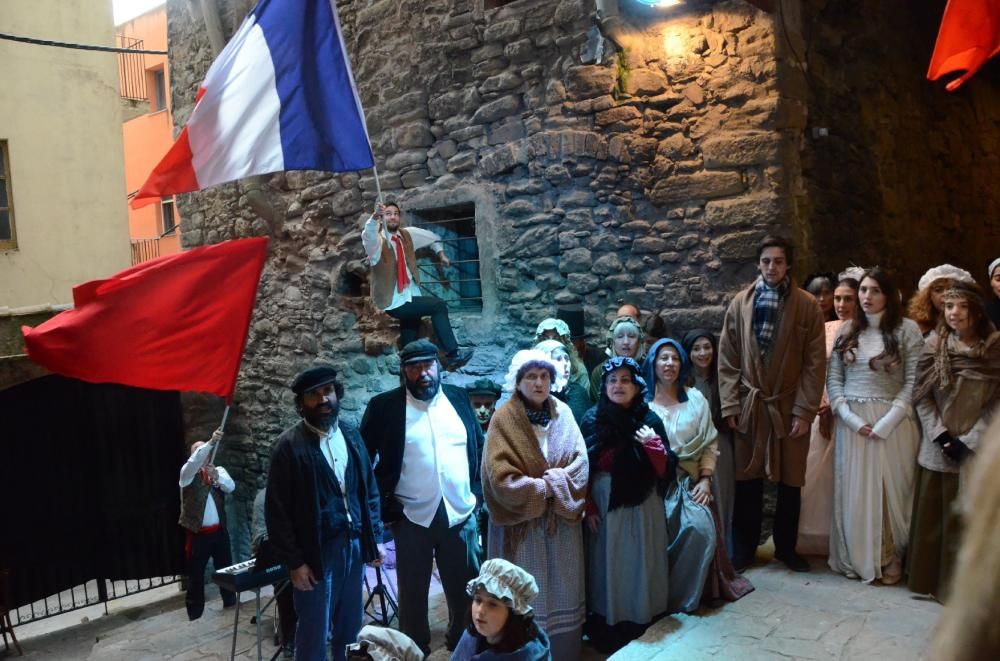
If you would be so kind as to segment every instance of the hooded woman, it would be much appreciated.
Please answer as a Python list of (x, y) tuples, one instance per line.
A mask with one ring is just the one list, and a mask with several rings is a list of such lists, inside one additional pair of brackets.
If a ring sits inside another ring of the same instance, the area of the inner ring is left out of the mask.
[(573, 342), (570, 328), (565, 320), (554, 318), (547, 318), (538, 324), (534, 337), (534, 344), (547, 340), (555, 340), (562, 344), (566, 349), (570, 364), (570, 381), (576, 383), (587, 393), (590, 384), (588, 372), (581, 357), (578, 353)]
[(538, 578), (539, 592), (535, 605), (535, 620), (549, 634), (553, 659), (573, 661), (579, 658), (582, 626), (585, 614), (584, 568), (582, 524), (589, 473), (587, 450), (578, 427), (568, 406), (552, 396), (550, 390), (556, 375), (556, 368), (549, 356), (539, 351), (525, 350), (514, 355), (508, 372), (506, 389), (514, 394), (495, 414), (489, 428), (482, 459), (483, 492), (490, 516), (488, 557), (507, 559)]
[(662, 498), (675, 472), (676, 457), (665, 445), (665, 432), (659, 418), (651, 412), (643, 397), (646, 387), (637, 362), (631, 358), (618, 356), (605, 361), (598, 404), (587, 412), (582, 425), (591, 464), (591, 483), (587, 508), (588, 606), (588, 635), (599, 651), (611, 653), (642, 634), (652, 620), (668, 610), (667, 532)]

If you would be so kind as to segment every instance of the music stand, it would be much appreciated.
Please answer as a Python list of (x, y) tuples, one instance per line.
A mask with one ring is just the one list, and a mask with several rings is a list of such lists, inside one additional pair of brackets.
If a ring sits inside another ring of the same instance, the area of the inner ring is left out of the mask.
[[(364, 612), (371, 618), (373, 622), (385, 627), (389, 627), (392, 620), (397, 616), (398, 606), (391, 591), (382, 578), (381, 566), (374, 567), (376, 579), (376, 584), (373, 588), (369, 585), (367, 571), (364, 576), (365, 584), (369, 594), (368, 598), (364, 605)], [(379, 599), (380, 605), (374, 605), (375, 598)]]

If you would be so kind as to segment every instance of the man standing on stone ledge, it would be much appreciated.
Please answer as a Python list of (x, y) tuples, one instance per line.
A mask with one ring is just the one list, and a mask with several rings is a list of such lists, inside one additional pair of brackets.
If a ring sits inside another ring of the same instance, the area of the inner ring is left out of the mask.
[(800, 490), (804, 483), (810, 426), (819, 408), (825, 377), (825, 335), (823, 314), (813, 297), (798, 287), (788, 273), (794, 259), (793, 245), (781, 237), (765, 237), (757, 251), (760, 277), (731, 301), (725, 316), (719, 348), (718, 376), (722, 414), (735, 434), (736, 494), (733, 518), (733, 565), (740, 570), (752, 564), (761, 533), (764, 478), (777, 482), (777, 504), (774, 526), (775, 557), (794, 571), (809, 571), (809, 563), (795, 552), (800, 508)]
[[(210, 463), (213, 450), (222, 437), (222, 431), (216, 431), (208, 443), (198, 441), (191, 445), (191, 455), (180, 470), (181, 506), (180, 525), (186, 529), (185, 553), (187, 566), (187, 587), (185, 603), (189, 620), (199, 619), (203, 613), (205, 601), (204, 590), (204, 575), (208, 559), (212, 558), (216, 571), (232, 564), (231, 548), (225, 520), (224, 495), (235, 491), (235, 483), (224, 468), (214, 466)], [(236, 594), (222, 588), (221, 593), (224, 608), (236, 605)]]
[(401, 228), (401, 212), (398, 205), (391, 202), (385, 205), (376, 203), (375, 212), (366, 220), (362, 233), (362, 242), (371, 266), (370, 286), (373, 302), (380, 309), (400, 321), (400, 344), (405, 346), (418, 337), (422, 317), (430, 316), (434, 330), (446, 353), (446, 368), (453, 371), (468, 362), (472, 354), (469, 350), (460, 351), (451, 327), (446, 303), (437, 297), (423, 295), (420, 289), (415, 251), (428, 247), (437, 254), (442, 267), (450, 267), (450, 261), (444, 252), (439, 237), (424, 228)]
[(425, 653), (429, 653), (428, 595), (433, 564), (436, 560), (449, 612), (446, 645), (453, 650), (462, 634), (470, 601), (465, 587), (479, 572), (479, 549), (475, 508), (482, 498), (480, 467), (484, 436), (464, 388), (441, 384), (437, 347), (425, 338), (406, 344), (401, 353), (401, 386), (372, 398), (364, 414), (360, 429), (372, 461), (379, 457), (374, 471), (382, 499), (382, 520), (389, 526), (396, 543), (400, 630), (416, 642)]

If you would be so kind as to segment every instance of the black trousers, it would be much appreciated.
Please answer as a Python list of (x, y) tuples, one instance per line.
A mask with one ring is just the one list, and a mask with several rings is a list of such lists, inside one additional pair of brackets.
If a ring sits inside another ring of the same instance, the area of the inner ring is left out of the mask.
[(276, 600), (281, 638), (281, 642), (285, 649), (294, 650), (294, 641), (297, 622), (297, 617), (293, 601), (293, 587), (289, 581), (273, 585), (276, 591), (284, 586), (278, 594)]
[[(734, 558), (740, 565), (753, 559), (760, 540), (763, 515), (763, 479), (736, 481), (735, 496), (732, 527)], [(801, 492), (800, 487), (794, 487), (778, 482), (777, 487), (777, 503), (774, 525), (774, 540), (776, 554), (781, 555), (793, 553), (796, 545), (800, 512)]]
[[(223, 527), (213, 532), (192, 535), (190, 554), (187, 559), (187, 587), (185, 603), (189, 620), (199, 619), (203, 613), (205, 603), (204, 584), (205, 570), (210, 557), (217, 570), (233, 565), (228, 532)], [(236, 594), (227, 590), (220, 590), (224, 606), (233, 606), (236, 602)]]
[(447, 307), (444, 301), (432, 296), (417, 296), (407, 303), (391, 310), (386, 310), (387, 314), (399, 320), (400, 324), (400, 339), (403, 346), (418, 338), (420, 324), (423, 317), (430, 316), (434, 330), (446, 354), (450, 354), (457, 350), (458, 345), (451, 327)]

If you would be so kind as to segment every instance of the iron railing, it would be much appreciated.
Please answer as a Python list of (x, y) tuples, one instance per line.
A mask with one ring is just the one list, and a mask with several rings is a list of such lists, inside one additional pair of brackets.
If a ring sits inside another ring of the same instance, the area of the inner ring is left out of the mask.
[[(144, 101), (148, 100), (146, 85), (146, 74), (143, 54), (122, 52), (118, 54), (120, 90), (120, 96), (125, 99), (136, 101)], [(118, 47), (139, 50), (143, 50), (143, 40), (137, 39), (120, 34), (117, 37)]]
[(445, 301), (449, 309), (459, 311), (474, 311), (482, 309), (483, 303), (478, 243), (475, 231), (475, 211), (461, 206), (462, 211), (453, 216), (424, 211), (429, 216), (439, 216), (433, 219), (418, 218), (422, 212), (416, 212), (414, 225), (436, 232), (453, 269), (457, 272), (456, 277), (448, 277), (438, 270), (438, 262), (422, 257), (418, 257), (418, 269), (420, 273), (420, 286), (435, 296)]
[(107, 615), (109, 601), (176, 583), (180, 580), (179, 576), (138, 579), (120, 580), (96, 579), (37, 601), (20, 606), (13, 610), (12, 624), (16, 626), (25, 624), (86, 607), (102, 604)]
[(159, 238), (152, 238), (150, 239), (133, 239), (131, 242), (131, 262), (133, 266), (138, 264), (160, 256), (159, 243)]

